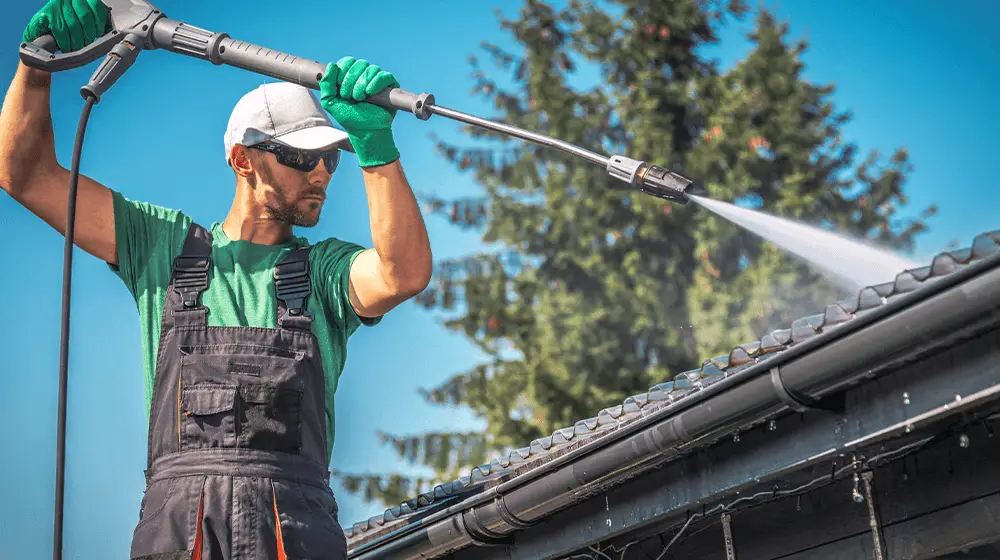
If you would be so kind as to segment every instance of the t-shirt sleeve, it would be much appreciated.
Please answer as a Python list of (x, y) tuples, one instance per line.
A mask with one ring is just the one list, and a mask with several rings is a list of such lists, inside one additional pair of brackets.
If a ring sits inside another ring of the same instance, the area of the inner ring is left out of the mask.
[(179, 211), (147, 203), (130, 200), (118, 192), (112, 191), (114, 210), (118, 265), (107, 265), (122, 280), (134, 298), (138, 298), (143, 289), (143, 277), (154, 253), (159, 249), (160, 245), (181, 237), (189, 225), (190, 219)]
[(382, 317), (361, 317), (355, 311), (350, 301), (349, 293), (350, 271), (354, 261), (365, 248), (357, 244), (335, 239), (328, 239), (313, 247), (311, 260), (318, 269), (317, 281), (321, 283), (322, 292), (327, 300), (327, 308), (336, 315), (342, 327), (349, 337), (360, 325), (373, 326), (378, 324)]

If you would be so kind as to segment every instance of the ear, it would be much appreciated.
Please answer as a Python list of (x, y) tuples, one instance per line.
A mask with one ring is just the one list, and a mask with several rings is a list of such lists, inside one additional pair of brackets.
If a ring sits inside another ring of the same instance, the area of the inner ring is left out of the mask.
[(239, 144), (235, 144), (230, 151), (230, 163), (237, 175), (248, 178), (254, 175), (254, 164), (251, 160), (248, 149), (244, 146)]

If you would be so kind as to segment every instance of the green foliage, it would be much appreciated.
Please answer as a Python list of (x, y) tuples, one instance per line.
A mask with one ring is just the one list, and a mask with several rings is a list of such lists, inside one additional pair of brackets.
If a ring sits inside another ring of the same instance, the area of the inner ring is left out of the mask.
[[(493, 362), (472, 368), (424, 394), (430, 404), (468, 407), (488, 422), (484, 434), (434, 434), (424, 437), (387, 439), (402, 455), (434, 468), (439, 482), (506, 449), (519, 447), (609, 406), (796, 318), (817, 312), (839, 296), (834, 287), (771, 245), (694, 205), (678, 206), (624, 190), (599, 167), (552, 150), (469, 127), (465, 131), (477, 141), (494, 141), (497, 149), (469, 148), (437, 143), (443, 157), (474, 174), (484, 197), (454, 201), (428, 199), (426, 208), (504, 248), (499, 254), (482, 254), (439, 264), (434, 282), (418, 300), (424, 307), (456, 313), (446, 324), (473, 340)], [(699, 181), (715, 199), (753, 202), (769, 212), (828, 227), (902, 251), (910, 250), (924, 222), (900, 220), (898, 210), (907, 202), (903, 187), (910, 167), (904, 149), (883, 160), (875, 153), (858, 162), (858, 148), (843, 138), (842, 128), (851, 118), (831, 104), (832, 86), (811, 84), (803, 78), (805, 42), (789, 40), (787, 27), (765, 11), (757, 13), (751, 53), (725, 74), (698, 52), (718, 40), (715, 29), (727, 19), (742, 18), (749, 11), (742, 1), (674, 0), (617, 0), (615, 14), (579, 0), (560, 11), (538, 0), (526, 0), (518, 18), (499, 21), (524, 51), (515, 55), (488, 44), (483, 48), (496, 67), (487, 74), (473, 57), (475, 92), (492, 100), (498, 112), (493, 119), (558, 138), (600, 153), (616, 153), (664, 165)], [(586, 89), (569, 86), (579, 64), (597, 65), (603, 79)], [(375, 493), (384, 504), (397, 505), (399, 493)], [(495, 76), (514, 83), (506, 90)]]

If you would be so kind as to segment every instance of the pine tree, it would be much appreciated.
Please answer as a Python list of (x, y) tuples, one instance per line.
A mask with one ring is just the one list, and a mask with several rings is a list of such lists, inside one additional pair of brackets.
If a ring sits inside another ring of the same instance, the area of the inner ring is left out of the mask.
[[(442, 155), (461, 169), (471, 171), (484, 192), (481, 198), (457, 200), (428, 199), (426, 209), (447, 217), (458, 227), (480, 230), (484, 242), (504, 249), (438, 264), (433, 284), (417, 299), (426, 308), (453, 313), (446, 325), (472, 339), (491, 360), (423, 393), (430, 404), (469, 407), (487, 421), (486, 433), (383, 436), (403, 457), (434, 468), (437, 475), (419, 489), (447, 480), (505, 450), (521, 447), (678, 374), (803, 315), (818, 312), (843, 294), (800, 262), (692, 203), (683, 207), (625, 190), (601, 168), (551, 149), (467, 127), (470, 138), (491, 148), (438, 145)], [(884, 161), (875, 153), (858, 162), (857, 147), (842, 138), (842, 128), (851, 115), (837, 111), (830, 100), (834, 87), (811, 84), (803, 78), (805, 42), (789, 40), (787, 27), (766, 10), (758, 10), (750, 54), (727, 73), (699, 55), (699, 48), (717, 42), (717, 26), (750, 12), (742, 0), (616, 0), (613, 12), (579, 0), (560, 11), (538, 0), (527, 0), (516, 20), (499, 19), (524, 50), (518, 55), (485, 43), (485, 52), (514, 85), (505, 88), (472, 58), (477, 93), (493, 100), (499, 113), (492, 118), (606, 154), (618, 153), (669, 167), (701, 183), (713, 199), (749, 202), (772, 213), (829, 227), (906, 253), (934, 208), (915, 221), (899, 219), (909, 163), (904, 149)], [(353, 488), (392, 507), (408, 496), (383, 478), (370, 476)], [(567, 84), (580, 65), (597, 65), (602, 81), (584, 90)]]

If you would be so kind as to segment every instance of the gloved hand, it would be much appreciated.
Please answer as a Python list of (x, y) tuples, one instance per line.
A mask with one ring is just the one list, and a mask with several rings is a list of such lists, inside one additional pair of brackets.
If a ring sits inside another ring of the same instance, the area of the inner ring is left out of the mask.
[(48, 33), (52, 34), (61, 52), (66, 53), (79, 50), (89, 45), (96, 39), (104, 35), (110, 26), (107, 17), (107, 7), (99, 0), (49, 0), (30, 20), (23, 34), (23, 42), (30, 42)]
[(394, 141), (391, 126), (396, 113), (395, 109), (388, 109), (363, 101), (369, 96), (377, 93), (388, 87), (400, 87), (393, 75), (364, 60), (348, 56), (328, 65), (325, 73), (319, 83), (321, 94), (321, 104), (345, 130), (362, 167), (385, 165), (399, 159), (400, 155)]

